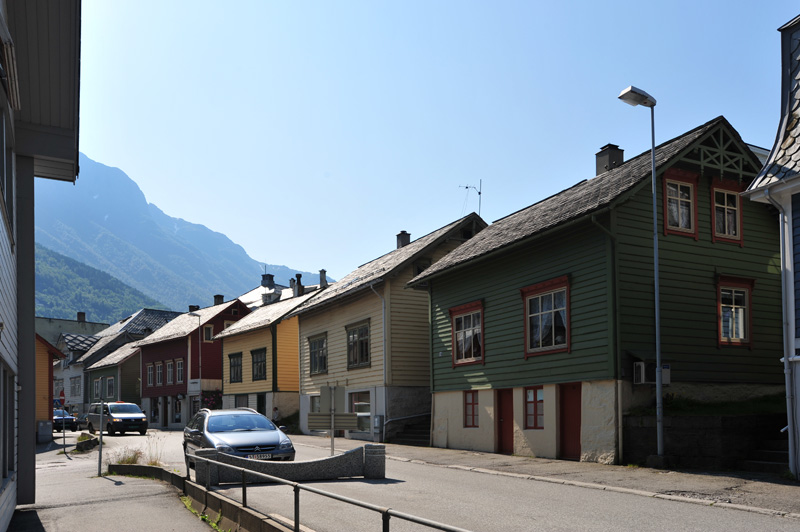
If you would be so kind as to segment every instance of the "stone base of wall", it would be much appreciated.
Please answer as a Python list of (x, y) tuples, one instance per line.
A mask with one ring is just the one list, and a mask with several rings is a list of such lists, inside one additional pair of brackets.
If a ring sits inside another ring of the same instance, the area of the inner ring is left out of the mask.
[[(745, 459), (750, 451), (755, 449), (761, 441), (773, 435), (775, 440), (781, 437), (780, 431), (786, 424), (786, 416), (782, 414), (738, 416), (664, 416), (664, 452), (669, 458), (670, 465), (676, 467), (718, 470), (723, 469), (735, 469), (739, 461)], [(623, 435), (623, 462), (629, 464), (646, 464), (648, 456), (657, 454), (656, 416), (625, 416)]]

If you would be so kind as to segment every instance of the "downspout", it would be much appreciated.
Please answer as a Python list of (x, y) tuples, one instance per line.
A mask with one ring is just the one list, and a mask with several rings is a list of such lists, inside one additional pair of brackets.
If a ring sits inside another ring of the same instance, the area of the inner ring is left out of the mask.
[(614, 318), (612, 322), (612, 341), (615, 346), (614, 357), (615, 402), (617, 413), (617, 449), (618, 455), (615, 463), (621, 463), (623, 455), (623, 412), (621, 394), (622, 381), (620, 364), (621, 342), (619, 332), (619, 316), (617, 270), (616, 245), (617, 241), (615, 235), (609, 230), (597, 221), (596, 215), (591, 215), (591, 222), (595, 225), (608, 236), (611, 245), (612, 273), (611, 278), (613, 298), (613, 311)]
[[(380, 298), (382, 305), (382, 318), (383, 340), (383, 381), (384, 403), (384, 421), (389, 419), (388, 405), (387, 400), (387, 381), (386, 383), (387, 364), (388, 358), (386, 350), (387, 341), (386, 320), (386, 303), (385, 298), (374, 289), (374, 282), (369, 284), (369, 288)], [(382, 444), (385, 440), (385, 433), (386, 421), (382, 424), (381, 440)]]
[(795, 423), (796, 419), (794, 410), (792, 368), (789, 360), (792, 356), (792, 344), (790, 334), (788, 299), (785, 295), (790, 282), (787, 278), (788, 269), (786, 266), (787, 262), (787, 218), (786, 211), (779, 202), (772, 198), (768, 187), (764, 192), (764, 197), (780, 212), (780, 244), (781, 266), (781, 282), (782, 286), (783, 326), (784, 355), (782, 359), (784, 365), (789, 441), (789, 468), (793, 475), (797, 476), (795, 448), (797, 444), (795, 439), (797, 428)]

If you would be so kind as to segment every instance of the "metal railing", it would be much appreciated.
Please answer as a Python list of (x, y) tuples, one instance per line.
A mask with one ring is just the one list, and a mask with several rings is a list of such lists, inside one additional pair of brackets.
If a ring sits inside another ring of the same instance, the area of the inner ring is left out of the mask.
[[(212, 459), (191, 455), (191, 460), (208, 462), (208, 470), (205, 476), (205, 489), (210, 492), (211, 464), (233, 470), (241, 471), (242, 489), (242, 506), (247, 508), (247, 477), (252, 476), (292, 487), (294, 494), (294, 532), (300, 532), (300, 492), (305, 491), (333, 499), (382, 514), (382, 532), (390, 532), (390, 519), (394, 517), (445, 532), (470, 532), (469, 530), (441, 523), (431, 520), (354, 499), (270, 475), (223, 463)], [(190, 479), (190, 471), (187, 466), (186, 478)]]

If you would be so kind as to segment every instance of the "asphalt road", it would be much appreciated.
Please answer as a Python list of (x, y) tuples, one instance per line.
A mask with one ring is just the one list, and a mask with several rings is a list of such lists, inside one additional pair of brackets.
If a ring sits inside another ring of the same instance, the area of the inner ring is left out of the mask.
[[(371, 481), (360, 479), (310, 483), (313, 487), (473, 531), (502, 531), (573, 530), (602, 531), (634, 530), (639, 531), (662, 530), (681, 531), (800, 530), (797, 520), (725, 508), (652, 498), (631, 494), (591, 489), (407, 461), (387, 460), (385, 481)], [(379, 530), (382, 522), (378, 514), (314, 494), (302, 493), (300, 503), (302, 525), (318, 532), (347, 530), (354, 532)], [(158, 460), (171, 470), (185, 472), (181, 445), (182, 433), (150, 431), (146, 437), (135, 435), (104, 437), (106, 459), (136, 450), (142, 451), (142, 461)], [(248, 505), (264, 513), (292, 516), (293, 490), (284, 486), (262, 485), (248, 487)], [(97, 451), (73, 458), (63, 455), (49, 457), (37, 474), (37, 479), (77, 465), (86, 472), (89, 462), (96, 468)], [(297, 460), (309, 460), (330, 455), (329, 440), (304, 437), (305, 443), (296, 444)], [(431, 530), (393, 517), (391, 527), (392, 532)], [(217, 489), (234, 500), (241, 500), (241, 488), (224, 486)], [(52, 446), (61, 447), (58, 439)]]

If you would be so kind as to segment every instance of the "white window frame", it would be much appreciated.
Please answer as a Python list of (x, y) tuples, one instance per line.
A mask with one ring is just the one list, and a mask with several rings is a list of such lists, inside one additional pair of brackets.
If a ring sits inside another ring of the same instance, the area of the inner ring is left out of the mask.
[(148, 364), (147, 367), (147, 386), (151, 388), (154, 384), (154, 368), (153, 364)]
[(172, 361), (168, 361), (167, 363), (166, 361), (166, 385), (170, 385), (174, 384), (174, 377), (173, 373), (174, 365)]
[(184, 366), (183, 359), (177, 359), (176, 362), (176, 382), (181, 385), (184, 381)]
[(106, 379), (106, 399), (113, 399), (116, 397), (115, 392), (115, 377), (109, 375)]
[(94, 398), (98, 399), (101, 398), (101, 385), (102, 387), (101, 379), (97, 378), (99, 379), (94, 379)]
[(156, 363), (156, 386), (162, 386), (164, 381), (163, 378), (163, 365), (162, 363), (158, 363), (157, 365)]

